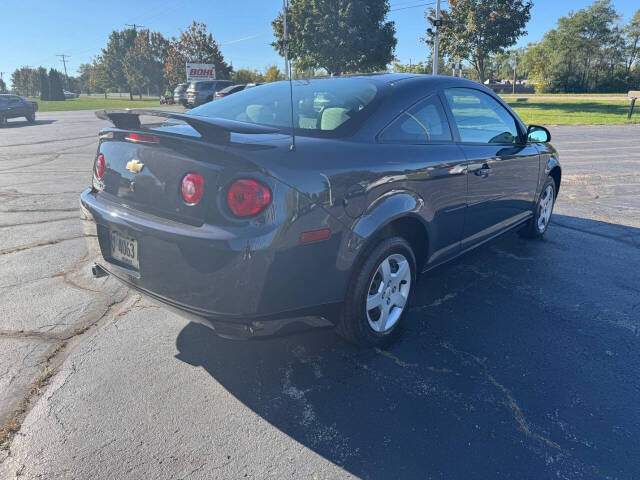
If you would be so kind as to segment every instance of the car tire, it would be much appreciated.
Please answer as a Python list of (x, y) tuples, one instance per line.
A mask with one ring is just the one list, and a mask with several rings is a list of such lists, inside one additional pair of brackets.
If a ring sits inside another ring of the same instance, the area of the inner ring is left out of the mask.
[(35, 121), (35, 112), (32, 113), (25, 116), (26, 120), (30, 123), (34, 123)]
[(533, 216), (519, 232), (520, 236), (530, 239), (539, 239), (543, 237), (548, 228), (552, 215), (556, 197), (557, 187), (553, 178), (549, 176), (544, 183), (539, 197), (536, 204)]
[(414, 288), (416, 277), (416, 261), (412, 248), (406, 240), (397, 236), (382, 240), (369, 250), (354, 274), (350, 283), (337, 328), (338, 333), (350, 342), (367, 347), (383, 347), (395, 339), (402, 328), (402, 321)]
[(0, 116), (0, 128), (6, 126), (8, 122), (6, 117), (2, 116)]

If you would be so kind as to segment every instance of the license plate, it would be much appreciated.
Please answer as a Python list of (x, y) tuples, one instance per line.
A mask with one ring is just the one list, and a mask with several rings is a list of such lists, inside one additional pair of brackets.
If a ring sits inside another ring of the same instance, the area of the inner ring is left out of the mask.
[(123, 235), (119, 231), (112, 230), (111, 233), (111, 254), (112, 258), (135, 268), (139, 270), (138, 249), (137, 240)]

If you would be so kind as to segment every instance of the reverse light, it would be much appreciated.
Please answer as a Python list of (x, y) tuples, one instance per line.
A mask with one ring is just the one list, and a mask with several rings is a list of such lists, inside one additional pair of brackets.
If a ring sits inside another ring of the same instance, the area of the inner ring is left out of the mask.
[(106, 164), (105, 158), (103, 154), (100, 154), (96, 159), (94, 165), (94, 171), (95, 175), (98, 179), (102, 179), (103, 177)]
[(271, 200), (271, 193), (268, 187), (252, 179), (241, 179), (235, 181), (229, 188), (227, 195), (227, 202), (230, 209), (236, 216), (243, 217), (251, 216), (257, 214), (270, 204)]
[(204, 190), (204, 181), (201, 175), (194, 173), (189, 173), (183, 179), (181, 185), (181, 192), (185, 202), (190, 205), (194, 205), (198, 203), (202, 197)]

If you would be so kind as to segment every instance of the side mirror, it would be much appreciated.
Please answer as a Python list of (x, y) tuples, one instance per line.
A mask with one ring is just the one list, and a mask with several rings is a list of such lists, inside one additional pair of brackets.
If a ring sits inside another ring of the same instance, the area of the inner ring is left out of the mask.
[(527, 132), (528, 138), (528, 142), (535, 143), (546, 143), (551, 141), (551, 135), (548, 129), (544, 127), (535, 125), (530, 125)]

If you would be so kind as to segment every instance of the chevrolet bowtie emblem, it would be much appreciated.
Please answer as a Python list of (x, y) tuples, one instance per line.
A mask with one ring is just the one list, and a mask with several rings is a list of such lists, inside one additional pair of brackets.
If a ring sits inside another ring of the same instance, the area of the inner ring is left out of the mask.
[(143, 170), (144, 164), (140, 162), (136, 159), (133, 160), (130, 160), (126, 165), (126, 169), (131, 172), (135, 174)]

